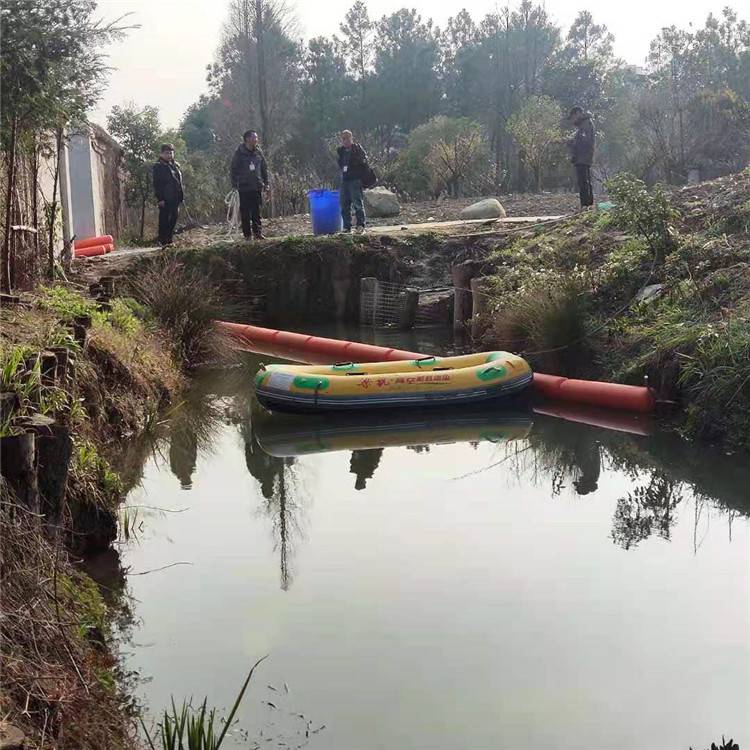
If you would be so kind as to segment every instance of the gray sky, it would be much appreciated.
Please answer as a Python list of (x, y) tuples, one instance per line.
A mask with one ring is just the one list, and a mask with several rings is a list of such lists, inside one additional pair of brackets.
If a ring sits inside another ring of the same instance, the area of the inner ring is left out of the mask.
[[(164, 127), (177, 125), (185, 109), (206, 91), (205, 70), (213, 58), (228, 0), (100, 0), (98, 12), (107, 21), (130, 12), (127, 22), (141, 26), (131, 31), (123, 42), (113, 45), (110, 55), (111, 73), (109, 87), (92, 119), (103, 124), (110, 106), (132, 100), (139, 105), (159, 106)], [(605, 23), (615, 36), (615, 52), (629, 62), (642, 64), (650, 41), (663, 26), (674, 25), (684, 27), (691, 23), (701, 25), (709, 12), (719, 13), (724, 5), (729, 4), (739, 10), (745, 3), (728, 0), (701, 0), (696, 3), (685, 0), (635, 0), (592, 3), (581, 0), (547, 0), (546, 4), (549, 14), (566, 28), (580, 9), (591, 9), (596, 22)], [(496, 0), (467, 0), (463, 3), (433, 0), (368, 0), (370, 16), (376, 18), (405, 6), (415, 8), (424, 17), (431, 17), (440, 26), (464, 6), (476, 19), (504, 3)], [(296, 12), (301, 32), (305, 38), (337, 32), (339, 24), (353, 0), (292, 0), (289, 4)]]

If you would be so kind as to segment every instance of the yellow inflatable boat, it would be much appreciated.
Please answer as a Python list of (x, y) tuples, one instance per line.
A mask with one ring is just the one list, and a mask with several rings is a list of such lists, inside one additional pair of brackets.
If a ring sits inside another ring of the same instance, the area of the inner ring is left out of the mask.
[(528, 363), (518, 356), (505, 352), (486, 352), (449, 358), (429, 357), (412, 360), (372, 363), (343, 363), (331, 365), (277, 365), (262, 366), (255, 379), (256, 392), (259, 402), (271, 411), (311, 412), (472, 404), (505, 398), (518, 394), (530, 385), (533, 375)]

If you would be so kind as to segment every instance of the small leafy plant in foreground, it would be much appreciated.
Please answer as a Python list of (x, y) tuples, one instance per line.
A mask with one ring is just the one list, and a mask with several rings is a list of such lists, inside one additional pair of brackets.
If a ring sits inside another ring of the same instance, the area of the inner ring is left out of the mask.
[(256, 668), (266, 657), (262, 657), (251, 668), (228, 716), (223, 722), (223, 728), (218, 732), (220, 722), (217, 718), (216, 708), (207, 708), (207, 699), (197, 708), (193, 708), (189, 701), (183, 701), (182, 706), (178, 709), (173, 700), (171, 708), (164, 711), (159, 727), (159, 734), (152, 738), (142, 719), (141, 724), (151, 750), (220, 750)]

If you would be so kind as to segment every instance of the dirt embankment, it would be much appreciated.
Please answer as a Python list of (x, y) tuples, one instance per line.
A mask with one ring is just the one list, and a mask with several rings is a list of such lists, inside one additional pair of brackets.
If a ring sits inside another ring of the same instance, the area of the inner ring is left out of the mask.
[(19, 304), (4, 305), (0, 317), (0, 370), (3, 411), (0, 438), (3, 456), (0, 506), (3, 616), (0, 622), (1, 661), (0, 717), (26, 734), (28, 746), (67, 749), (136, 747), (128, 698), (119, 682), (117, 660), (110, 646), (115, 615), (92, 580), (73, 565), (80, 555), (108, 548), (118, 533), (118, 506), (133, 477), (130, 455), (134, 436), (150, 427), (159, 411), (182, 386), (183, 380), (164, 335), (137, 314), (142, 311), (135, 302), (117, 299), (100, 304), (63, 286), (24, 296)]
[(486, 277), (482, 289), (487, 296), (482, 339), (486, 346), (510, 348), (526, 355), (539, 370), (639, 384), (647, 378), (662, 399), (676, 401), (680, 407), (679, 428), (689, 436), (750, 448), (747, 426), (750, 410), (750, 169), (742, 173), (668, 192), (662, 201), (658, 192), (633, 183), (625, 185), (615, 210), (580, 214), (498, 242), (494, 251), (482, 259), (475, 274)]

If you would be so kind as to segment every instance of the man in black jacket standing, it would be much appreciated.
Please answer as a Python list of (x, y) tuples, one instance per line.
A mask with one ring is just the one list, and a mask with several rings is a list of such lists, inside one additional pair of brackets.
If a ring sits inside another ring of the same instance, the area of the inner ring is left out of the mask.
[(179, 205), (184, 199), (182, 176), (179, 166), (174, 160), (174, 148), (172, 144), (161, 144), (159, 160), (154, 164), (152, 171), (154, 191), (157, 199), (159, 210), (159, 223), (158, 238), (162, 248), (172, 243), (174, 230), (178, 217)]
[(351, 209), (353, 203), (355, 211), (358, 233), (364, 233), (366, 221), (363, 198), (363, 187), (362, 182), (367, 166), (367, 156), (363, 148), (353, 140), (353, 134), (349, 129), (341, 132), (341, 145), (337, 150), (338, 164), (341, 171), (340, 192), (340, 204), (343, 223), (343, 232), (351, 232)]
[(576, 128), (575, 136), (568, 143), (571, 153), (571, 160), (575, 168), (580, 198), (581, 208), (591, 207), (594, 202), (591, 178), (591, 167), (593, 163), (595, 140), (595, 132), (590, 113), (585, 112), (580, 106), (575, 106), (570, 110), (569, 119)]
[(239, 191), (241, 219), (243, 234), (246, 239), (263, 239), (261, 221), (260, 208), (262, 204), (262, 192), (268, 188), (268, 173), (265, 159), (258, 146), (258, 136), (256, 131), (248, 130), (243, 135), (243, 143), (236, 150), (231, 165), (231, 182), (233, 187)]

